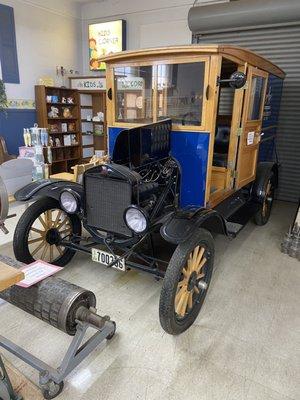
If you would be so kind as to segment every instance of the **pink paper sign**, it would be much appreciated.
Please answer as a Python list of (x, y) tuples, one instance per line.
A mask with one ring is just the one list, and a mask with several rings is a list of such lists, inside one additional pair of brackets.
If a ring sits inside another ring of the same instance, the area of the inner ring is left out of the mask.
[(45, 262), (41, 260), (38, 260), (30, 264), (25, 267), (21, 268), (21, 270), (24, 274), (25, 275), (25, 279), (24, 279), (15, 285), (17, 285), (21, 287), (27, 288), (39, 282), (61, 270), (63, 268)]

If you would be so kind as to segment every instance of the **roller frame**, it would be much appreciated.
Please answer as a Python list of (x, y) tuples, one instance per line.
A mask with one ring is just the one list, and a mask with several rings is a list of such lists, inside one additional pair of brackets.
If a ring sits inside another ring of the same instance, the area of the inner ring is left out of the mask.
[[(45, 398), (55, 398), (61, 392), (64, 379), (105, 339), (111, 339), (114, 335), (116, 328), (115, 322), (110, 320), (108, 316), (101, 317), (97, 314), (97, 310), (94, 308), (96, 301), (94, 294), (75, 285), (69, 284), (76, 289), (73, 297), (71, 292), (66, 294), (66, 309), (69, 310), (69, 305), (77, 299), (77, 295), (86, 292), (91, 294), (90, 298), (89, 307), (80, 306), (77, 310), (75, 320), (76, 324), (75, 331), (66, 325), (67, 315), (63, 314), (64, 318), (58, 318), (54, 324), (48, 318), (43, 321), (72, 336), (72, 340), (58, 368), (54, 368), (5, 337), (0, 334), (0, 346), (20, 359), (35, 369), (39, 372), (39, 383)], [(15, 286), (5, 291), (1, 292), (1, 297), (17, 307), (9, 297), (10, 289), (12, 292), (23, 290), (31, 290)], [(7, 257), (0, 255), (0, 260), (16, 267), (20, 268), (22, 264)], [(84, 341), (85, 334), (90, 327), (97, 331), (88, 339)], [(64, 281), (58, 278), (53, 277), (45, 279), (41, 284), (49, 279), (51, 283), (59, 282), (63, 284)], [(65, 302), (58, 303), (63, 311)], [(14, 398), (12, 396), (10, 400), (21, 400), (18, 397)], [(45, 396), (45, 392), (50, 392), (52, 395)], [(29, 312), (25, 307), (19, 307), (23, 310)], [(53, 387), (59, 390), (53, 392)], [(39, 319), (43, 320), (39, 312)], [(61, 320), (61, 323), (55, 324)], [(31, 311), (30, 314), (35, 315)]]
[(85, 322), (77, 321), (76, 333), (72, 340), (68, 349), (59, 367), (56, 369), (50, 366), (46, 363), (25, 350), (8, 339), (1, 335), (0, 336), (0, 346), (16, 356), (39, 372), (39, 384), (43, 390), (50, 390), (50, 386), (52, 382), (58, 385), (63, 382), (67, 375), (77, 367), (102, 341), (113, 336), (115, 332), (115, 323), (112, 321), (106, 321), (102, 329), (97, 331), (93, 336), (82, 344), (85, 335), (88, 328), (95, 328), (95, 326)]

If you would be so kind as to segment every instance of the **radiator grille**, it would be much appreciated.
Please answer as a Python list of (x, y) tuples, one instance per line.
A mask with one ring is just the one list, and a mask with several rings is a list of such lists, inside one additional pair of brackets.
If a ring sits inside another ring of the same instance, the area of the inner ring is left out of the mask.
[(98, 174), (86, 174), (85, 181), (85, 187), (86, 205), (85, 214), (88, 225), (95, 228), (105, 231), (115, 233), (126, 236), (131, 237), (132, 233), (127, 227), (123, 219), (124, 210), (131, 204), (132, 187), (128, 182), (99, 176)]

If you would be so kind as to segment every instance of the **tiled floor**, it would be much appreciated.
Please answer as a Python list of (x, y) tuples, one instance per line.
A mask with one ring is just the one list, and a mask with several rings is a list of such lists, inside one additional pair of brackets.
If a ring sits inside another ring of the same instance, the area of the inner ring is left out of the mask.
[[(280, 243), (296, 210), (293, 204), (278, 202), (274, 207), (270, 222), (262, 228), (250, 223), (233, 242), (221, 236), (216, 238), (216, 260), (212, 284), (202, 310), (195, 324), (185, 333), (178, 337), (169, 336), (161, 329), (158, 319), (158, 303), (161, 284), (148, 275), (131, 271), (125, 274), (114, 270), (108, 270), (92, 262), (85, 255), (78, 255), (70, 265), (59, 275), (63, 278), (92, 290), (97, 294), (99, 313), (110, 315), (117, 323), (118, 333), (110, 343), (102, 345), (66, 380), (65, 390), (59, 398), (67, 400), (115, 400), (120, 399), (133, 400), (183, 400), (284, 400), (300, 398), (300, 311), (299, 303), (300, 262), (279, 252)], [(71, 338), (6, 303), (1, 308), (0, 332), (56, 367)], [(36, 383), (37, 373), (12, 356), (5, 353), (8, 358)], [(11, 243), (0, 246), (0, 253), (12, 255)]]

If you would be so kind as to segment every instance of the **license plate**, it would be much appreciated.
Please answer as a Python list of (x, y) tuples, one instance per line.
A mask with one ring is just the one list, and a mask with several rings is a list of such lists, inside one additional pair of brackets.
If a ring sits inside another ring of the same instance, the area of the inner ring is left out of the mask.
[[(116, 259), (116, 257), (110, 253), (94, 248), (92, 248), (92, 260), (107, 266), (111, 263)], [(125, 259), (124, 258), (121, 258), (111, 267), (122, 271), (126, 271)]]

